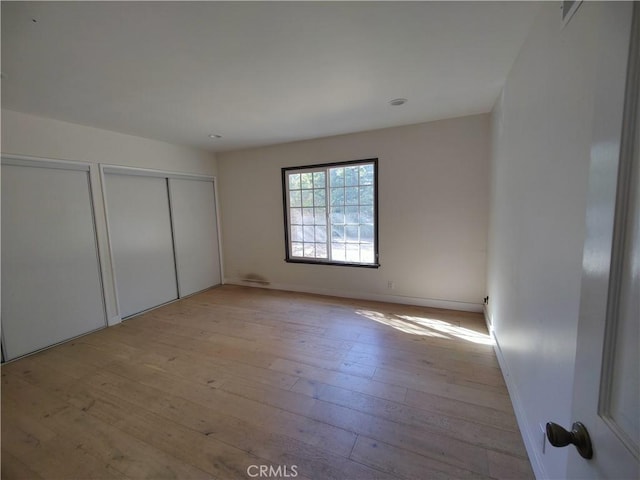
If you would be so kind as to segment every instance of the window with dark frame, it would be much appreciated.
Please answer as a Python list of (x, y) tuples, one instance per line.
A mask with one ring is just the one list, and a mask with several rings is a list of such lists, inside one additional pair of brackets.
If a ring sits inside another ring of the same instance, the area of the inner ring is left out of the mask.
[(377, 185), (377, 159), (354, 161), (284, 168), (282, 172), (286, 251), (286, 262), (357, 266), (375, 268), (379, 267), (378, 258)]

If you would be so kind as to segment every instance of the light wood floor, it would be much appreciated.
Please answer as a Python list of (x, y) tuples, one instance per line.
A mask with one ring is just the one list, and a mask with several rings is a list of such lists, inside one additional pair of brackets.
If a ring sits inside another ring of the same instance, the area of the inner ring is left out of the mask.
[(23, 478), (160, 478), (247, 479), (259, 473), (259, 465), (280, 467), (280, 478), (315, 479), (350, 479), (533, 478), (503, 379), (487, 334), (482, 315), (240, 287), (225, 286), (176, 302), (112, 327), (2, 366), (2, 479)]

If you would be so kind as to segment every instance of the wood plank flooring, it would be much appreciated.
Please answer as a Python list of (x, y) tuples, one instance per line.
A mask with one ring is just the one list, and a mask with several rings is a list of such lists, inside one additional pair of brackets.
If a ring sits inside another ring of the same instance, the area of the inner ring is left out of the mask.
[(531, 471), (507, 392), (481, 315), (476, 314), (224, 285), (149, 312), (120, 324), (2, 366), (2, 479), (184, 478), (205, 479), (249, 479), (271, 466), (272, 478), (323, 479), (533, 479)]

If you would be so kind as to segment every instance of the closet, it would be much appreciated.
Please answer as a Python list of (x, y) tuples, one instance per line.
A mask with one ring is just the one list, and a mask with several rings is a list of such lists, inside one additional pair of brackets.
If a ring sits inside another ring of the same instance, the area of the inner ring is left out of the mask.
[(4, 360), (9, 360), (106, 326), (106, 318), (99, 260), (88, 164), (56, 161), (29, 160), (3, 156), (1, 171), (2, 204), (1, 208), (2, 248), (1, 258), (2, 270), (2, 339)]
[[(1, 331), (3, 360), (11, 360), (107, 326), (107, 311), (116, 307), (119, 318), (125, 318), (221, 283), (215, 188), (214, 177), (153, 171), (131, 168), (3, 155), (0, 172), (2, 193), (1, 212)], [(106, 305), (103, 281), (115, 288), (117, 305)], [(96, 215), (104, 208), (106, 223), (96, 224)], [(92, 191), (92, 169), (96, 170), (93, 177), (96, 194)], [(98, 177), (102, 186), (102, 197), (99, 193)], [(99, 252), (99, 240), (105, 251)]]
[(103, 171), (105, 200), (112, 259), (120, 316), (125, 318), (162, 304), (200, 291), (220, 283), (221, 279), (214, 183), (211, 177), (177, 174), (111, 166), (104, 166)]

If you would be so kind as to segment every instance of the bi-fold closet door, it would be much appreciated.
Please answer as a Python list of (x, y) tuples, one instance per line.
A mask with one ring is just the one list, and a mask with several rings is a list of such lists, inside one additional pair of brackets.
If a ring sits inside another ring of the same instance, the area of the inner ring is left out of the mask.
[(104, 167), (104, 191), (107, 209), (109, 237), (120, 316), (125, 318), (176, 299), (205, 289), (220, 283), (221, 279), (214, 183), (212, 178), (160, 173), (120, 167)]

